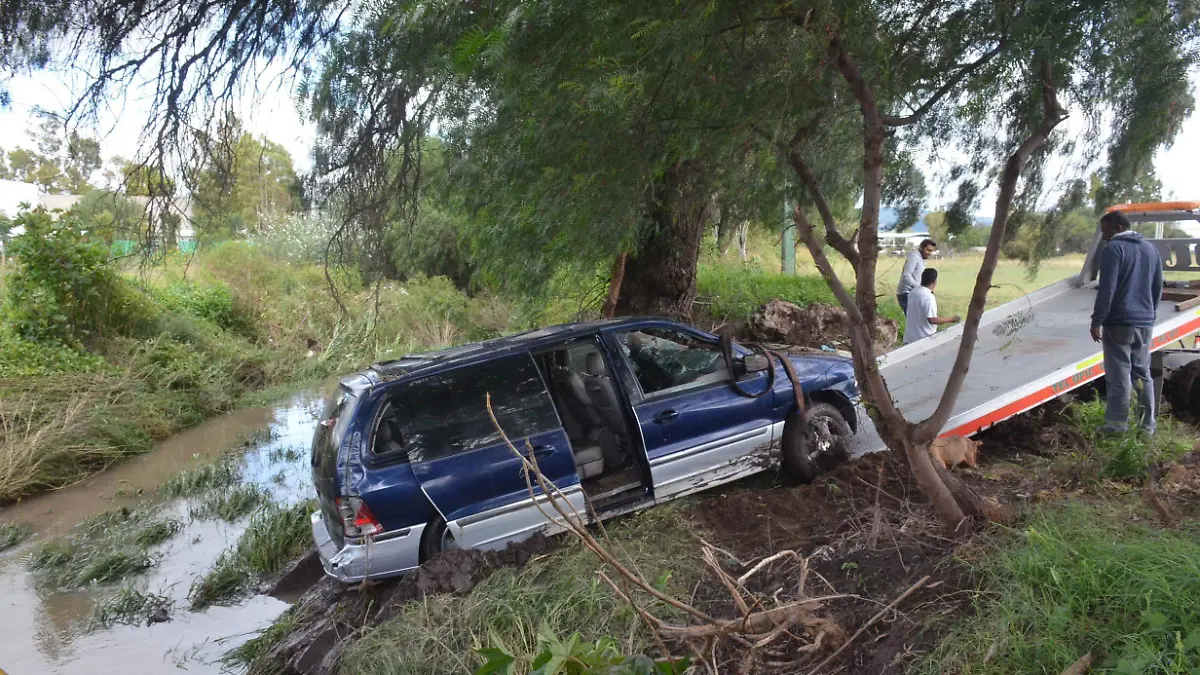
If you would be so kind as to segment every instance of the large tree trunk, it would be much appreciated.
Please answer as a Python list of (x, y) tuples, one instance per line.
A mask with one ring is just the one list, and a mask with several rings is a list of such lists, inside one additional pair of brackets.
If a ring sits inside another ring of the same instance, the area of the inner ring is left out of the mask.
[(631, 254), (625, 263), (625, 273), (615, 311), (616, 315), (658, 315), (679, 319), (689, 319), (696, 294), (695, 277), (701, 241), (711, 202), (703, 172), (697, 163), (689, 160), (680, 163), (670, 169), (653, 191), (648, 213), (652, 226), (636, 254)]

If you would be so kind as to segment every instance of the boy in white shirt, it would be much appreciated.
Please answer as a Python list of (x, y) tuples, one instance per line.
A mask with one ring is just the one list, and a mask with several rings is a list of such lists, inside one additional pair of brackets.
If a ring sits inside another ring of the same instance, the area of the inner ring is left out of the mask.
[(938, 325), (958, 323), (961, 318), (957, 315), (950, 317), (939, 317), (934, 292), (936, 286), (938, 274), (936, 269), (926, 267), (921, 274), (921, 285), (910, 292), (907, 305), (904, 343), (910, 344), (933, 335), (936, 331)]

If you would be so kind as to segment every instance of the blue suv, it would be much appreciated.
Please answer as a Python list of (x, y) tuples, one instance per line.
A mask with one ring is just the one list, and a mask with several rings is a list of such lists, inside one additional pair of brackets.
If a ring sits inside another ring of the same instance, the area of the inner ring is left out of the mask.
[(539, 531), (550, 533), (564, 529), (543, 514), (545, 495), (529, 491), (521, 461), (502, 441), (485, 407), (488, 394), (499, 424), (522, 452), (533, 451), (542, 473), (558, 487), (578, 512), (603, 519), (690, 494), (770, 468), (782, 457), (784, 470), (805, 481), (848, 455), (848, 438), (857, 428), (855, 405), (858, 395), (850, 361), (840, 356), (820, 354), (787, 357), (804, 394), (806, 414), (799, 417), (792, 381), (781, 362), (686, 325), (662, 319), (615, 319), (557, 326), (381, 363), (343, 380), (326, 405), (314, 435), (311, 464), (321, 509), (312, 515), (313, 537), (326, 573), (344, 582), (402, 574), (449, 547), (499, 549)]

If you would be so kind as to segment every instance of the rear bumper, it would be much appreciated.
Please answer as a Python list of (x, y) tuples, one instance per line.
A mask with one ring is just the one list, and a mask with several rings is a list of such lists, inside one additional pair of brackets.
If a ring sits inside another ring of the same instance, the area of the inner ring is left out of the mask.
[(314, 543), (326, 575), (345, 583), (353, 583), (369, 578), (378, 578), (400, 575), (419, 566), (419, 550), (424, 524), (379, 535), (358, 544), (347, 542), (339, 549), (330, 536), (322, 515), (319, 511), (312, 514), (310, 519)]

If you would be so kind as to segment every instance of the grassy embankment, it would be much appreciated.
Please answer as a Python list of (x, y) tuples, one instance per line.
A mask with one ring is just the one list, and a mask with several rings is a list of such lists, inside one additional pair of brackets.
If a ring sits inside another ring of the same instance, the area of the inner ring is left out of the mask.
[[(449, 345), (458, 341), (492, 336), (516, 326), (512, 306), (486, 293), (469, 298), (443, 279), (423, 279), (404, 284), (386, 283), (379, 288), (377, 321), (375, 292), (352, 278), (341, 278), (338, 289), (346, 310), (343, 314), (330, 293), (321, 267), (270, 258), (247, 243), (223, 243), (190, 261), (176, 257), (151, 270), (132, 269), (106, 282), (105, 292), (121, 301), (120, 324), (103, 318), (115, 315), (101, 308), (90, 332), (72, 343), (22, 335), (6, 310), (0, 329), (0, 503), (72, 483), (123, 458), (149, 450), (153, 442), (212, 415), (261, 400), (253, 394), (353, 370), (387, 354)], [(0, 284), (0, 300), (7, 296), (17, 272), (10, 268)], [(315, 356), (306, 355), (314, 342)]]

